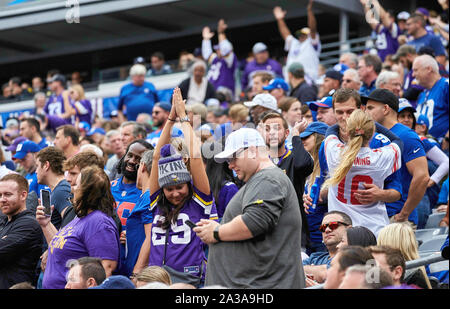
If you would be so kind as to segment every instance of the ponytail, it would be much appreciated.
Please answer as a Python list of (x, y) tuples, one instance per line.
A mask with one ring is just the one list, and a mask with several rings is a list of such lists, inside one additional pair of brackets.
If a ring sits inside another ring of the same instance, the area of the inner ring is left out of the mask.
[(324, 184), (325, 187), (338, 185), (345, 177), (351, 168), (361, 148), (369, 142), (372, 137), (375, 130), (375, 123), (369, 115), (360, 110), (355, 110), (347, 120), (347, 128), (349, 136), (349, 140), (341, 155), (341, 159), (339, 165), (333, 172), (330, 179), (327, 180)]

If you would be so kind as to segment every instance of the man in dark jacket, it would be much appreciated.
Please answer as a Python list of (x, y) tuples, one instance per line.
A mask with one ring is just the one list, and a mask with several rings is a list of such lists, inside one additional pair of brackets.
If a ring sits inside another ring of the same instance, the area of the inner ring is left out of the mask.
[(0, 289), (7, 289), (16, 283), (27, 282), (34, 284), (35, 277), (35, 270), (42, 250), (43, 236), (42, 231), (32, 212), (26, 208), (26, 203), (28, 192), (28, 181), (23, 177), (17, 174), (9, 174), (0, 179), (0, 208), (2, 215), (0, 215)]
[[(269, 148), (269, 152), (273, 163), (279, 167), (286, 174), (293, 184), (297, 195), (303, 222), (307, 223), (306, 215), (304, 210), (302, 198), (305, 186), (306, 178), (312, 173), (314, 164), (312, 157), (304, 148), (300, 137), (297, 135), (292, 137), (292, 150), (286, 144), (286, 139), (289, 134), (288, 124), (284, 118), (279, 113), (273, 112), (268, 112), (262, 115), (262, 126), (261, 133), (265, 140), (266, 144)], [(309, 233), (307, 224), (302, 224), (302, 243), (305, 247), (309, 241)]]

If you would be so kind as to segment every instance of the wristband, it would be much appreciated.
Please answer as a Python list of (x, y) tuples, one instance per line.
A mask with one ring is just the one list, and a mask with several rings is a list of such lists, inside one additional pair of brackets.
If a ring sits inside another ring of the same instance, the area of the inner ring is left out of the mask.
[(219, 231), (220, 225), (219, 225), (214, 229), (213, 234), (214, 238), (219, 242), (221, 242), (221, 240), (219, 236)]
[(174, 122), (176, 122), (176, 120), (172, 119), (171, 120), (168, 116), (167, 120)]

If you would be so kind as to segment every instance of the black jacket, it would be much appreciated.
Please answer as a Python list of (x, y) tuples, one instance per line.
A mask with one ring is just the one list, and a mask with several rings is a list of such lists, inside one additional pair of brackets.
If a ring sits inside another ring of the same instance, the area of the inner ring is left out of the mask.
[(8, 217), (4, 215), (0, 215), (0, 289), (7, 289), (16, 283), (27, 282), (34, 283), (34, 276), (36, 267), (42, 252), (43, 237), (43, 233), (39, 224), (30, 210), (26, 210), (12, 217), (11, 221), (8, 221)]
[(306, 178), (313, 172), (314, 162), (311, 156), (304, 148), (300, 136), (293, 136), (292, 141), (292, 149), (289, 155), (287, 155), (278, 163), (278, 167), (283, 170), (292, 182), (294, 186), (298, 198), (302, 219), (302, 247), (306, 246), (309, 241), (309, 234), (306, 216), (303, 205), (303, 196)]
[[(188, 78), (186, 79), (180, 83), (179, 87), (183, 98), (187, 100), (189, 91), (190, 83), (191, 78)], [(205, 101), (210, 98), (216, 98), (216, 91), (213, 85), (208, 80), (205, 96), (204, 101)]]

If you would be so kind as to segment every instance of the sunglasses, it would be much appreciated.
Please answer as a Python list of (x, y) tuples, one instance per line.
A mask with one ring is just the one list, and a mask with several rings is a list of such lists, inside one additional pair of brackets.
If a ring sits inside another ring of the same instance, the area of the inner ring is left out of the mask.
[(226, 162), (229, 163), (233, 162), (237, 157), (247, 149), (250, 147), (245, 147), (237, 151), (233, 154), (231, 158), (226, 159)]
[(341, 224), (345, 226), (347, 226), (349, 225), (343, 222), (336, 221), (325, 224), (322, 224), (319, 229), (323, 234), (329, 226), (332, 231), (337, 229), (339, 226)]

